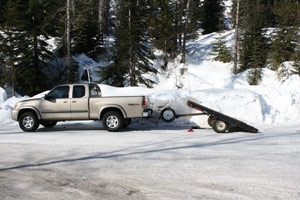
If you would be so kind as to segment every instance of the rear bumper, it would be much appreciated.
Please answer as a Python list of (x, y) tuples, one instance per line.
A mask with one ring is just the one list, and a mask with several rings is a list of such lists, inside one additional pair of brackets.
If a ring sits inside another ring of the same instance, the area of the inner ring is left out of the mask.
[(142, 117), (147, 118), (152, 116), (153, 110), (151, 109), (145, 109), (143, 112)]

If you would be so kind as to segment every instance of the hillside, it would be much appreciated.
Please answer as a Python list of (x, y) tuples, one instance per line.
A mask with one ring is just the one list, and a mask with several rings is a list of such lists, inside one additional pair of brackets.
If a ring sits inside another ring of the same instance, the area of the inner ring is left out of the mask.
[[(267, 68), (263, 68), (263, 78), (261, 83), (257, 86), (252, 86), (247, 83), (247, 72), (242, 73), (235, 76), (231, 73), (232, 63), (224, 63), (213, 61), (210, 54), (213, 42), (215, 41), (219, 34), (215, 33), (201, 36), (196, 40), (188, 43), (187, 48), (188, 51), (186, 64), (180, 64), (178, 59), (171, 63), (166, 71), (160, 69), (160, 62), (154, 63), (154, 66), (161, 72), (156, 76), (150, 77), (158, 83), (153, 89), (131, 87), (127, 88), (115, 88), (108, 86), (102, 85), (103, 94), (107, 96), (112, 95), (144, 94), (149, 95), (154, 107), (158, 107), (162, 105), (168, 105), (172, 107), (179, 113), (187, 113), (192, 112), (185, 104), (186, 99), (194, 99), (200, 103), (214, 109), (237, 118), (244, 120), (252, 124), (269, 124), (296, 123), (300, 122), (300, 79), (298, 75), (293, 75), (283, 82), (277, 79), (277, 74)], [(0, 123), (6, 123), (10, 121), (10, 110), (16, 101), (20, 99), (29, 97), (13, 98), (7, 99), (4, 90), (0, 88), (0, 99), (1, 111)], [(229, 31), (222, 33), (226, 38), (228, 46), (232, 45), (233, 32)], [(205, 124), (206, 120), (196, 117), (190, 119), (201, 125)], [(91, 76), (97, 79), (94, 72), (98, 69), (95, 66), (91, 71)], [(83, 55), (77, 57), (77, 61), (88, 59)], [(93, 61), (93, 65), (98, 66), (101, 64)], [(160, 53), (156, 52), (157, 56)]]

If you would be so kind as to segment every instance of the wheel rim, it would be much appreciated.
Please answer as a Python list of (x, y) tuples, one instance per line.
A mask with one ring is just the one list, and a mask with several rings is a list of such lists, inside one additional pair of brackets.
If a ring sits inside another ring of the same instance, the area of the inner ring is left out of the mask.
[(106, 123), (109, 128), (115, 128), (119, 125), (119, 121), (117, 117), (115, 116), (111, 116), (107, 118)]
[(34, 119), (32, 117), (28, 116), (26, 116), (25, 118), (24, 116), (23, 122), (23, 126), (28, 129), (32, 128), (34, 124)]
[(168, 110), (163, 113), (163, 118), (166, 120), (171, 120), (174, 116), (172, 111)]
[(215, 125), (217, 129), (217, 130), (221, 131), (225, 131), (226, 130), (226, 126), (225, 122), (221, 121), (218, 120), (215, 124)]

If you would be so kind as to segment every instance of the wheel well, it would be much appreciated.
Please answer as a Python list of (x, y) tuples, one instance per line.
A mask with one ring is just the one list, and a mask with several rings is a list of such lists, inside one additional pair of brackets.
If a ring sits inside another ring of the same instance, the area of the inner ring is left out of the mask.
[(122, 111), (118, 108), (117, 108), (111, 107), (113, 108), (105, 108), (105, 109), (101, 111), (100, 118), (101, 121), (102, 119), (106, 113), (110, 112), (111, 111), (115, 111), (122, 115), (124, 118), (124, 115)]
[(37, 117), (39, 120), (40, 118), (37, 114), (33, 109), (21, 109), (23, 110), (19, 111), (18, 117), (18, 121), (20, 117), (23, 113), (30, 112), (34, 113)]

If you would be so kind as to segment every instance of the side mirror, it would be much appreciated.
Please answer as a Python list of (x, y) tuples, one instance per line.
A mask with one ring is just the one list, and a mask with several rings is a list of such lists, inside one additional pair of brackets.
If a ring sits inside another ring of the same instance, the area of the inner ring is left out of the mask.
[(45, 94), (44, 99), (47, 100), (53, 100), (54, 98), (52, 96)]

